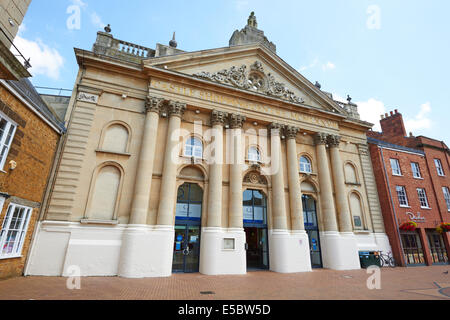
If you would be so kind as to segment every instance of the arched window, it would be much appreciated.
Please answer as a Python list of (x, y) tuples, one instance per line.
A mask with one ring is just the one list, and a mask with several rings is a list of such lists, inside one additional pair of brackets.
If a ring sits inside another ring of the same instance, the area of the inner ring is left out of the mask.
[(300, 172), (305, 173), (312, 173), (312, 167), (311, 162), (309, 158), (305, 156), (302, 156), (300, 159)]
[(357, 176), (355, 168), (352, 164), (348, 163), (346, 163), (344, 168), (345, 176), (345, 181), (348, 183), (358, 183)]
[(257, 224), (267, 224), (267, 204), (266, 197), (261, 191), (255, 190), (246, 190), (243, 194), (243, 207), (244, 223)]
[(185, 156), (189, 157), (202, 158), (203, 156), (203, 144), (201, 140), (195, 137), (189, 137), (187, 141), (186, 142), (185, 152)]
[(101, 220), (114, 220), (118, 194), (121, 176), (121, 172), (116, 166), (109, 165), (102, 168), (96, 178), (95, 185), (93, 192), (88, 216), (90, 219)]
[(120, 124), (113, 124), (107, 128), (104, 137), (102, 146), (102, 150), (107, 151), (122, 153), (127, 153), (127, 147), (128, 143), (129, 135), (128, 129), (124, 126)]
[(260, 152), (257, 147), (250, 147), (248, 151), (248, 159), (249, 161), (260, 162), (261, 160), (261, 156)]
[(354, 192), (352, 192), (350, 196), (350, 208), (353, 219), (353, 224), (355, 229), (363, 229), (363, 213), (362, 209), (361, 200), (358, 194)]

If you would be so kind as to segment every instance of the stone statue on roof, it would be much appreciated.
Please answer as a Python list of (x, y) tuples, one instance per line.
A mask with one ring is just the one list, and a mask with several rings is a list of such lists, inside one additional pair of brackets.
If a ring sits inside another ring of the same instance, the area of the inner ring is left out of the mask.
[(254, 12), (251, 12), (251, 13), (248, 20), (248, 25), (253, 27), (256, 28), (257, 28), (257, 24), (256, 15), (255, 17)]

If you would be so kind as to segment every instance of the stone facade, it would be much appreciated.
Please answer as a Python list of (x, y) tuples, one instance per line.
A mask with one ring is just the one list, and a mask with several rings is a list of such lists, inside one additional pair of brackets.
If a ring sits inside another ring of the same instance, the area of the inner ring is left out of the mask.
[[(68, 132), (47, 207), (40, 222), (26, 272), (30, 275), (67, 275), (74, 266), (85, 276), (159, 277), (170, 276), (173, 270), (196, 271), (206, 274), (244, 274), (252, 261), (252, 245), (258, 246), (257, 262), (276, 272), (310, 272), (313, 264), (337, 270), (360, 268), (358, 251), (390, 250), (379, 207), (371, 165), (365, 162), (368, 158), (366, 132), (372, 125), (357, 119), (288, 65), (262, 43), (255, 42), (192, 53), (184, 52), (163, 56), (119, 55), (102, 40), (104, 55), (98, 52), (100, 45), (94, 45), (96, 53), (75, 49), (81, 72), (76, 83), (77, 91), (68, 111)], [(237, 79), (235, 71), (242, 65), (246, 80), (254, 79), (253, 87), (232, 85)], [(276, 91), (286, 94), (276, 95), (257, 88), (268, 83), (277, 83)], [(313, 215), (318, 218), (314, 230), (308, 230), (309, 220)], [(300, 170), (301, 158), (309, 160), (305, 172)], [(318, 261), (312, 261), (310, 254), (314, 250), (319, 252)], [(305, 201), (309, 201), (308, 212), (303, 212)], [(253, 195), (252, 206), (248, 201), (249, 191)], [(200, 75), (217, 75), (212, 79)], [(142, 46), (127, 44), (135, 49)]]

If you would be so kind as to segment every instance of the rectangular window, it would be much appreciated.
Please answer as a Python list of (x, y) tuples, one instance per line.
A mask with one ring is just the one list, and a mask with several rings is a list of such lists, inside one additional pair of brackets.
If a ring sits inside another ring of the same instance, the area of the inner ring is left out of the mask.
[(399, 163), (400, 162), (396, 159), (390, 159), (391, 166), (392, 170), (392, 174), (394, 175), (401, 176), (401, 171)]
[(444, 195), (444, 199), (445, 199), (448, 210), (449, 212), (450, 210), (450, 191), (448, 187), (444, 187), (442, 188)]
[(8, 207), (3, 223), (0, 235), (0, 258), (12, 258), (21, 256), (23, 246), (28, 226), (32, 211), (32, 208), (26, 207), (11, 203)]
[(16, 125), (2, 114), (0, 112), (0, 169), (4, 169), (3, 168), (5, 164), (14, 135), (16, 130)]
[(425, 189), (421, 188), (417, 188), (418, 195), (421, 207), (422, 208), (429, 208), (429, 206), (427, 198)]
[(396, 189), (400, 206), (404, 207), (408, 207), (409, 206), (407, 196), (405, 187), (401, 186), (397, 186)]
[(420, 170), (420, 167), (418, 163), (412, 162), (411, 165), (414, 178), (422, 178)]
[(444, 172), (441, 161), (438, 159), (434, 159), (435, 164), (437, 171), (437, 172), (439, 176), (444, 176)]

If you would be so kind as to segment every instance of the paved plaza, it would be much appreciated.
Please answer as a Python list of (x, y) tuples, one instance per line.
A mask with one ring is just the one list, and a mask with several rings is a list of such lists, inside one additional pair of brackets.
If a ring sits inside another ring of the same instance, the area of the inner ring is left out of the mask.
[(155, 300), (295, 300), (324, 299), (389, 300), (393, 299), (420, 300), (443, 300), (450, 299), (450, 265), (443, 266), (404, 268), (385, 268), (381, 270), (381, 289), (369, 290), (367, 286), (368, 278), (373, 275), (364, 270), (345, 271), (315, 270), (309, 273), (285, 274), (259, 271), (237, 276), (208, 276), (200, 274), (175, 274), (168, 278), (127, 279), (115, 277), (92, 277), (80, 279), (81, 289), (67, 289), (68, 278), (46, 277), (20, 277), (0, 281), (0, 300)]

